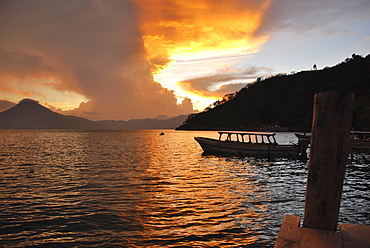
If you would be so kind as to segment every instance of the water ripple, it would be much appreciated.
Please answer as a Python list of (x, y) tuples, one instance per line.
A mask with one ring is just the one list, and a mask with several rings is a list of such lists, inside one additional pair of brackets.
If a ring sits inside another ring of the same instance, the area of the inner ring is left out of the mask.
[[(51, 247), (218, 247), (268, 247), (273, 245), (285, 214), (303, 215), (305, 187), (307, 174), (307, 163), (285, 159), (271, 161), (249, 158), (226, 158), (210, 156), (201, 156), (202, 151), (194, 140), (194, 136), (216, 136), (217, 132), (186, 132), (165, 130), (166, 135), (160, 136), (158, 130), (122, 131), (79, 131), (1, 130), (0, 146), (0, 247)], [(343, 194), (340, 222), (370, 225), (369, 198), (366, 193), (369, 189), (369, 154), (356, 155), (352, 163), (348, 165)], [(287, 141), (293, 134), (287, 133), (280, 136), (280, 141)]]

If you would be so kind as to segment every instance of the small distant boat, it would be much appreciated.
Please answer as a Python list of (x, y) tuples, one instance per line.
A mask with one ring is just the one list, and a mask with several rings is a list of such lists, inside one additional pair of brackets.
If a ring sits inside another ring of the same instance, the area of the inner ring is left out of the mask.
[(353, 152), (370, 152), (370, 132), (360, 131), (351, 131), (350, 136), (350, 146)]
[(282, 157), (297, 158), (307, 156), (305, 152), (307, 147), (301, 147), (295, 144), (287, 145), (277, 143), (275, 137), (276, 133), (270, 132), (219, 132), (219, 139), (215, 139), (203, 137), (196, 137), (194, 138), (201, 146), (205, 154), (224, 155), (228, 155), (244, 157), (246, 156), (274, 158), (275, 157)]
[(158, 135), (164, 135), (166, 133), (162, 132)]

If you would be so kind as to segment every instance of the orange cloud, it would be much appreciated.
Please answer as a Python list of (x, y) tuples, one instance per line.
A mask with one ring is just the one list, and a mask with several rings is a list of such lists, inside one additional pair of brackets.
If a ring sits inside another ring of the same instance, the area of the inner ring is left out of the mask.
[(189, 93), (196, 94), (203, 97), (214, 98), (219, 98), (229, 93), (233, 93), (239, 90), (247, 84), (246, 82), (259, 77), (259, 73), (269, 71), (269, 68), (261, 67), (252, 67), (245, 70), (235, 71), (237, 70), (231, 70), (233, 71), (226, 70), (213, 75), (194, 78), (178, 82), (177, 85), (184, 91)]
[(145, 47), (148, 53), (148, 58), (151, 63), (151, 68), (154, 73), (158, 73), (164, 68), (173, 60), (189, 60), (222, 56), (234, 54), (246, 54), (256, 52), (267, 40), (269, 36), (257, 36), (256, 34), (263, 20), (265, 11), (270, 7), (271, 0), (257, 1), (227, 0), (221, 0), (217, 1), (211, 0), (186, 1), (180, 0), (168, 1), (164, 0), (136, 0), (140, 16), (140, 28), (143, 34)]
[[(0, 81), (5, 87), (2, 92), (8, 97), (13, 95), (7, 93), (13, 90), (13, 94), (29, 92), (33, 98), (42, 97), (41, 101), (58, 107), (52, 96), (58, 95), (58, 102), (65, 102), (61, 98), (70, 97), (69, 92), (77, 93), (75, 99), (84, 99), (75, 111), (88, 118), (97, 119), (122, 119), (154, 117), (160, 114), (171, 116), (192, 112), (192, 102), (179, 93), (164, 87), (153, 79), (153, 74), (159, 74), (175, 60), (191, 61), (200, 59), (252, 53), (258, 50), (269, 36), (256, 35), (272, 0), (198, 0), (194, 1), (172, 0), (121, 0), (103, 1), (75, 0), (54, 1), (41, 0), (37, 1), (25, 1), (20, 4), (10, 0), (0, 8), (0, 32), (2, 36), (0, 46)], [(191, 88), (202, 90), (197, 82), (192, 82)], [(182, 104), (178, 104), (178, 98), (183, 100)]]
[(21, 91), (5, 85), (0, 82), (0, 92), (9, 93), (10, 93), (21, 96), (22, 97), (28, 97), (32, 95), (30, 92)]

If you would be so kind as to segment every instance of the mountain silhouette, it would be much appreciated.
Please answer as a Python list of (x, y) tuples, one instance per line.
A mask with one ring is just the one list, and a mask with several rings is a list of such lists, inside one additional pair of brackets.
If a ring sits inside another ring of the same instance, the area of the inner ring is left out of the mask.
[(41, 105), (37, 101), (30, 99), (23, 99), (18, 104), (11, 108), (5, 111), (0, 113), (0, 128), (7, 129), (11, 128), (12, 129), (93, 129), (101, 127), (99, 124), (84, 118), (72, 116), (67, 116), (60, 114), (56, 113)]
[(186, 114), (171, 118), (163, 119), (164, 117), (152, 119), (147, 118), (145, 119), (138, 119), (126, 121), (114, 121), (110, 120), (98, 121), (92, 121), (84, 118), (72, 116), (67, 116), (54, 112), (47, 108), (41, 105), (37, 101), (30, 99), (23, 99), (15, 106), (5, 111), (0, 113), (0, 129), (173, 129), (180, 125), (187, 118)]

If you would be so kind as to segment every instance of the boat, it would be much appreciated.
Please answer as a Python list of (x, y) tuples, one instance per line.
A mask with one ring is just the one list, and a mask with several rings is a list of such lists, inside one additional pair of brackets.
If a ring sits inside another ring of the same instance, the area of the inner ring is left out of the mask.
[(370, 132), (362, 131), (351, 131), (350, 136), (350, 145), (352, 152), (370, 152)]
[(298, 139), (298, 146), (303, 148), (303, 147), (307, 148), (310, 147), (311, 134), (306, 134), (306, 132), (302, 134), (300, 133), (295, 133), (295, 135)]
[(276, 133), (270, 132), (236, 132), (220, 131), (218, 139), (202, 137), (194, 137), (204, 151), (204, 155), (212, 154), (215, 155), (227, 155), (245, 157), (245, 156), (275, 158), (276, 157), (302, 158), (305, 156), (307, 159), (307, 155), (305, 152), (307, 147), (301, 147), (295, 144), (277, 144), (275, 137)]
[(302, 134), (300, 133), (295, 133), (295, 136), (300, 140), (310, 140), (311, 138), (311, 134), (307, 134), (306, 132)]

